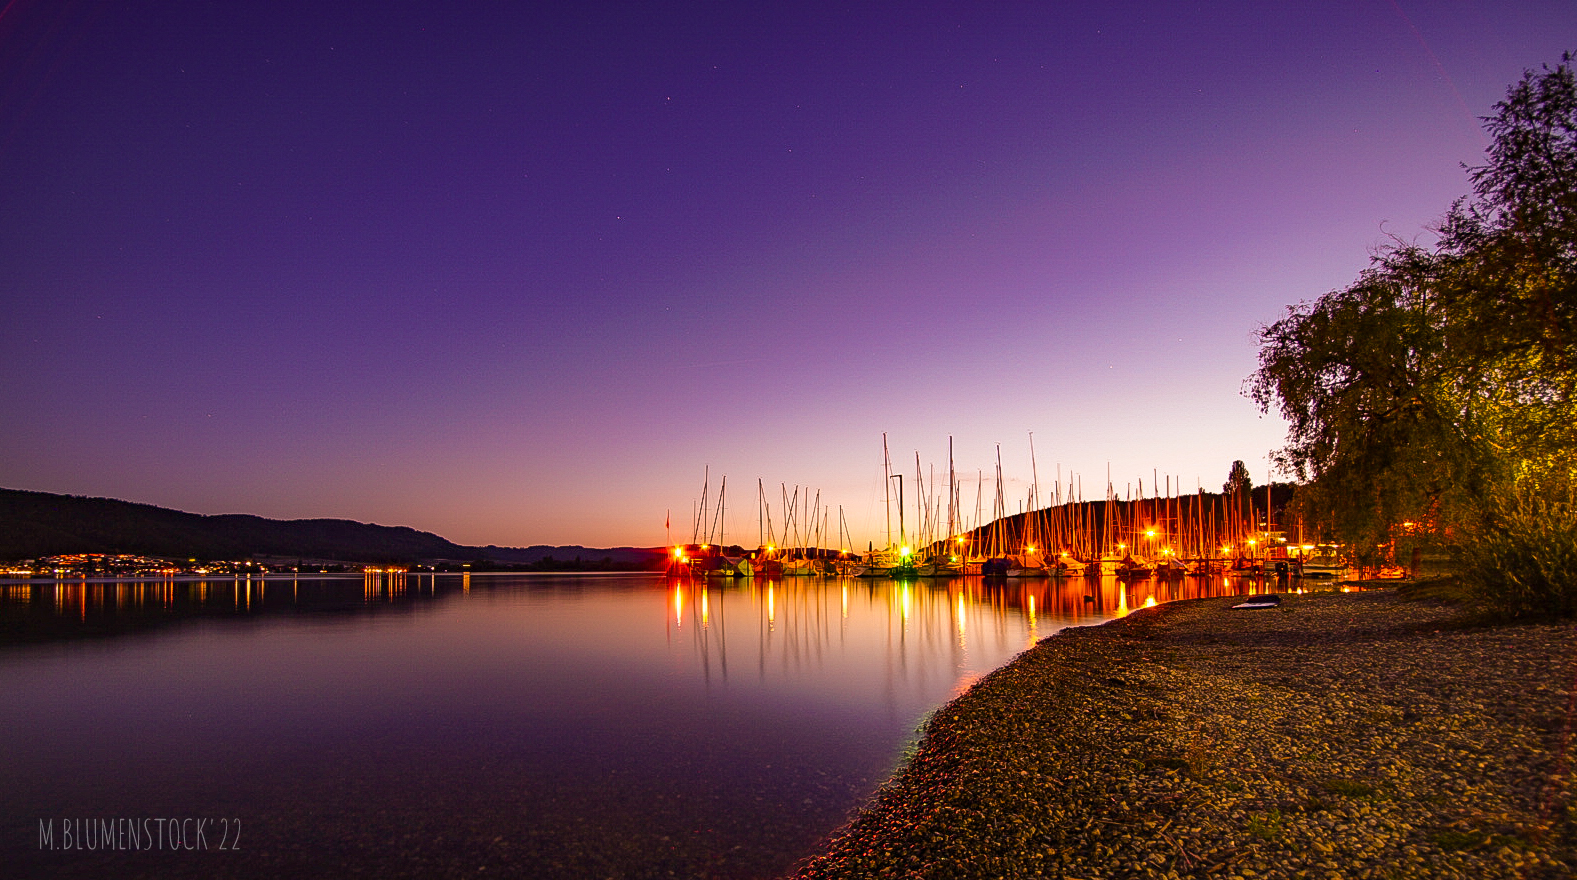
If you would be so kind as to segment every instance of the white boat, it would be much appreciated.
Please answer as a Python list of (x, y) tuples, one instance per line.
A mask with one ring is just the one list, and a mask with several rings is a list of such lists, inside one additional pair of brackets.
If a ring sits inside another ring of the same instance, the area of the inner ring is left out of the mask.
[(964, 567), (955, 559), (950, 559), (946, 557), (933, 557), (915, 565), (915, 572), (917, 576), (930, 578), (935, 577), (953, 577), (962, 573)]
[(1048, 574), (1059, 577), (1076, 577), (1084, 575), (1087, 569), (1087, 564), (1068, 553), (1062, 553), (1052, 566), (1048, 566)]
[(1341, 578), (1346, 576), (1348, 572), (1348, 567), (1345, 561), (1338, 555), (1329, 552), (1310, 555), (1302, 561), (1299, 569), (1302, 577), (1307, 578)]
[(782, 573), (784, 577), (807, 577), (817, 575), (816, 560), (808, 558), (799, 558), (797, 559), (787, 559), (782, 561)]

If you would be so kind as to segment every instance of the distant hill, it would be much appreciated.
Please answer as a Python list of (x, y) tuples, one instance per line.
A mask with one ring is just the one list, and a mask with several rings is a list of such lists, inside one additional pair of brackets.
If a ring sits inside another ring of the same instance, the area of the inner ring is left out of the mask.
[(662, 558), (662, 548), (591, 549), (577, 546), (513, 548), (464, 546), (410, 527), (391, 527), (338, 519), (277, 520), (244, 514), (202, 515), (131, 502), (0, 488), (0, 560), (18, 560), (77, 553), (120, 553), (178, 559), (225, 560), (271, 557), (332, 560), (362, 563), (413, 564), (443, 560), (520, 565), (540, 564), (545, 560), (606, 560), (636, 568), (646, 567)]

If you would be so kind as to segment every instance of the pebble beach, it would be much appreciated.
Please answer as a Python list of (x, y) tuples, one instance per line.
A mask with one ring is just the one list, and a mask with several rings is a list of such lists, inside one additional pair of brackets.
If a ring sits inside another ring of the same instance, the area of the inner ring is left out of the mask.
[(1572, 806), (1574, 679), (1577, 674), (1577, 628), (1567, 623), (1472, 625), (1453, 607), (1381, 590), (1284, 595), (1277, 609), (1233, 610), (1239, 599), (1198, 599), (1141, 610), (1105, 625), (1068, 630), (1043, 641), (932, 715), (910, 760), (860, 814), (793, 875), (798, 878), (1342, 878), (1561, 878), (1577, 876), (1577, 811)]

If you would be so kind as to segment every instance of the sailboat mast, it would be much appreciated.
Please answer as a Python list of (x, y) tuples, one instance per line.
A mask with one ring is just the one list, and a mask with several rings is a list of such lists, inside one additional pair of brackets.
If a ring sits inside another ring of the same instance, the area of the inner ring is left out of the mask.
[(903, 485), (903, 474), (892, 475), (892, 479), (898, 480), (898, 507), (900, 526), (900, 544), (903, 545), (907, 544), (904, 520)]
[(701, 535), (700, 528), (706, 517), (708, 492), (709, 488), (709, 464), (704, 471), (703, 493), (701, 499), (699, 508), (696, 512), (693, 524), (692, 543), (699, 543)]
[(886, 541), (888, 548), (892, 548), (891, 531), (891, 469), (890, 458), (887, 441), (887, 435), (884, 431), (883, 436), (884, 470), (884, 489), (886, 509)]
[(953, 439), (950, 435), (949, 442), (948, 523), (947, 536), (950, 541), (954, 537), (956, 530), (956, 513), (954, 501), (955, 491), (955, 478), (953, 456)]

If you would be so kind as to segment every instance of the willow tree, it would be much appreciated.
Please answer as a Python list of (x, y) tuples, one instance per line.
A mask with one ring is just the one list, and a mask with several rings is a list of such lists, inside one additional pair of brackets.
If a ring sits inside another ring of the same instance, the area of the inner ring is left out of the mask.
[(1471, 170), (1476, 198), (1454, 204), (1441, 229), (1438, 296), (1443, 307), (1443, 336), (1462, 364), (1462, 381), (1495, 401), (1476, 430), (1501, 459), (1505, 478), (1553, 487), (1573, 482), (1573, 449), (1577, 447), (1577, 420), (1573, 419), (1577, 388), (1577, 175), (1577, 83), (1568, 53), (1559, 67), (1525, 75), (1486, 122), (1492, 138), (1488, 164)]
[(1398, 242), (1380, 250), (1353, 285), (1290, 308), (1284, 318), (1259, 330), (1259, 366), (1247, 386), (1263, 410), (1277, 409), (1290, 423), (1287, 444), (1277, 455), (1278, 464), (1306, 484), (1298, 502), (1306, 519), (1342, 541), (1373, 547), (1405, 522), (1423, 523), (1445, 532), (1485, 522), (1500, 499), (1524, 487), (1570, 487), (1577, 426), (1574, 323), (1577, 315), (1577, 90), (1568, 53), (1556, 68), (1527, 72), (1485, 122), (1492, 141), (1486, 166), (1469, 169), (1474, 193), (1450, 207), (1430, 248)]

